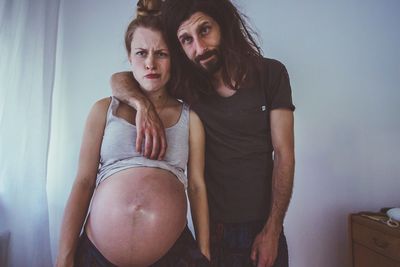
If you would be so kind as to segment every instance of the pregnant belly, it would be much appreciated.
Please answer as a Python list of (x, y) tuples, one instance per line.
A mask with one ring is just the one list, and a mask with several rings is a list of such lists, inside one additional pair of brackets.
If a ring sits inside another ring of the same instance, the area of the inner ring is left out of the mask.
[(173, 174), (167, 171), (155, 168), (132, 168), (114, 174), (101, 183), (94, 194), (90, 213), (86, 227), (87, 235), (103, 255), (116, 266), (147, 266), (153, 263), (163, 256), (179, 237), (186, 224), (186, 217), (187, 203), (183, 185)]

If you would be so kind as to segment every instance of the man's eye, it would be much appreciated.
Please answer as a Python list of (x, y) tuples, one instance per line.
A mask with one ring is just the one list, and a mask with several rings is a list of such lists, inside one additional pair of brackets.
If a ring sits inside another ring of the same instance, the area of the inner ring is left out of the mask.
[(190, 44), (192, 41), (192, 37), (184, 37), (182, 38), (181, 39), (181, 43), (184, 44)]
[(210, 26), (206, 26), (202, 28), (200, 32), (202, 35), (205, 35), (209, 33), (211, 28)]
[(144, 56), (147, 54), (143, 51), (137, 51), (135, 54), (138, 56)]

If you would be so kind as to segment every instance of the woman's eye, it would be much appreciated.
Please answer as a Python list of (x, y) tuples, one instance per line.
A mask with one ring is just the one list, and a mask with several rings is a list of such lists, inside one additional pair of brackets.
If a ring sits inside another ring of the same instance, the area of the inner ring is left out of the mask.
[(168, 57), (168, 54), (165, 52), (159, 52), (158, 51), (157, 56), (163, 58)]

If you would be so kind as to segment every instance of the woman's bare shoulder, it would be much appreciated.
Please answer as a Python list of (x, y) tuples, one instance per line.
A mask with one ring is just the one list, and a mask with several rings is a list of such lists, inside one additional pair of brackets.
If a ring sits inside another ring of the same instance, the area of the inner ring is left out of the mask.
[(92, 109), (95, 109), (99, 111), (103, 110), (107, 110), (111, 102), (112, 97), (106, 97), (101, 99), (100, 99), (95, 102), (92, 107)]
[(101, 119), (105, 118), (106, 115), (110, 104), (111, 102), (111, 97), (107, 97), (96, 101), (92, 106), (92, 107), (89, 114), (89, 118), (94, 118), (92, 119), (98, 118), (96, 119)]

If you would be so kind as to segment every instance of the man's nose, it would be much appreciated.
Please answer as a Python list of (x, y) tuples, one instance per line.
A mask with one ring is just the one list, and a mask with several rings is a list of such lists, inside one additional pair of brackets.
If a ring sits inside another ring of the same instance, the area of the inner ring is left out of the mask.
[(194, 43), (195, 43), (196, 55), (200, 55), (205, 54), (203, 53), (207, 51), (207, 46), (205, 42), (200, 38), (195, 38)]

